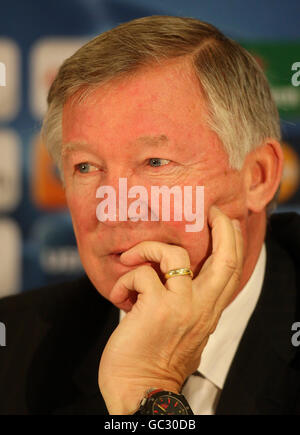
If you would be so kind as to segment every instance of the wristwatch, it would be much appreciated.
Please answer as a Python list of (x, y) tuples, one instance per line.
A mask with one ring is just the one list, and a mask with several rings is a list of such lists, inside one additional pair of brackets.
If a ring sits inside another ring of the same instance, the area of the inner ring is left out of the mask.
[(160, 389), (157, 389), (148, 391), (146, 395), (142, 400), (139, 409), (133, 415), (194, 415), (187, 401), (183, 395)]

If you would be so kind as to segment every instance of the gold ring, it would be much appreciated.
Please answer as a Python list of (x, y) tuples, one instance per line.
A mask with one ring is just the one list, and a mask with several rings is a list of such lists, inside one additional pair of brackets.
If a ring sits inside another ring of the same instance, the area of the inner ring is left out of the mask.
[(178, 269), (174, 269), (169, 271), (164, 275), (166, 279), (168, 279), (172, 277), (188, 275), (190, 275), (192, 279), (193, 277), (193, 273), (190, 268), (180, 268)]

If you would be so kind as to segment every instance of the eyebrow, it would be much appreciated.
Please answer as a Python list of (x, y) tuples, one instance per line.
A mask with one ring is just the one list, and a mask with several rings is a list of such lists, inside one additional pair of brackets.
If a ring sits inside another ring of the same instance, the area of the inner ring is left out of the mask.
[(72, 142), (64, 143), (62, 146), (62, 153), (63, 155), (67, 153), (72, 151), (83, 150), (87, 150), (87, 149), (89, 146), (89, 144), (82, 142), (76, 142), (70, 141)]
[(162, 135), (154, 136), (145, 136), (139, 137), (136, 141), (137, 144), (152, 146), (158, 146), (156, 147), (164, 146), (168, 146), (169, 144), (169, 140), (167, 136), (163, 134)]

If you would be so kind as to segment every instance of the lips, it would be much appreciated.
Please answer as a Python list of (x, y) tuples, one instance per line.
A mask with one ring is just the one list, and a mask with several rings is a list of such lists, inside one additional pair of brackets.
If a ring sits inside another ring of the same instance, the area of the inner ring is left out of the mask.
[(112, 255), (120, 255), (124, 252), (127, 251), (139, 243), (141, 242), (136, 242), (135, 244), (131, 244), (126, 247), (117, 248), (109, 253)]
[[(113, 244), (117, 247), (109, 252), (110, 255), (120, 255), (124, 252), (127, 251), (140, 243), (146, 241), (163, 241), (160, 239), (155, 239), (154, 237), (152, 238), (139, 240), (134, 242), (129, 243), (125, 245), (122, 245), (120, 241), (120, 245), (116, 245), (118, 244), (116, 243)], [(122, 242), (124, 243), (124, 241)], [(168, 243), (167, 241), (166, 243)]]
[(128, 249), (118, 250), (111, 252), (110, 255), (115, 255), (119, 256), (124, 252), (129, 249), (130, 249), (129, 247)]

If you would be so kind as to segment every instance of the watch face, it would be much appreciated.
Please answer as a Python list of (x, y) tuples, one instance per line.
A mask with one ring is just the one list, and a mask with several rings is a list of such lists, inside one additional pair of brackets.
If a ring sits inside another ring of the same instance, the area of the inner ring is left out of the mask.
[(155, 399), (152, 405), (152, 414), (157, 415), (186, 415), (189, 413), (187, 408), (179, 398), (165, 394), (163, 394), (156, 398)]

